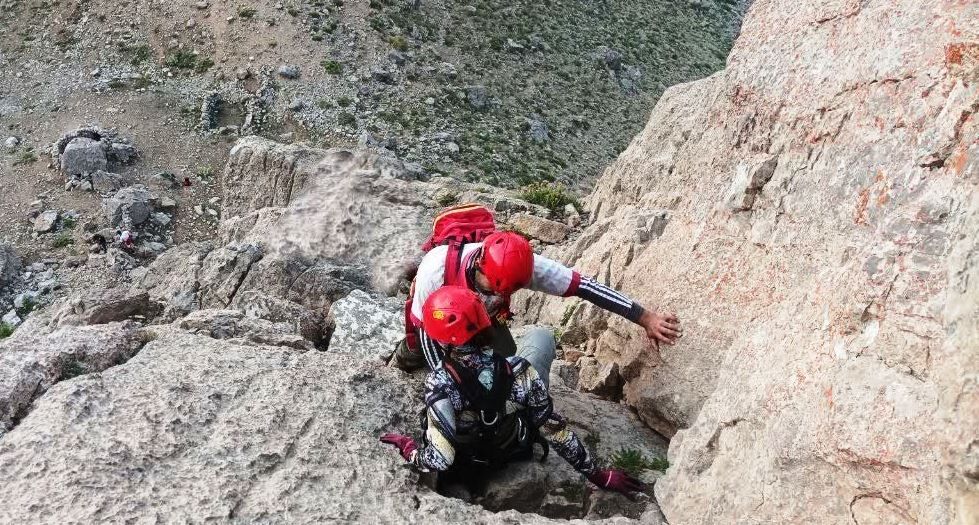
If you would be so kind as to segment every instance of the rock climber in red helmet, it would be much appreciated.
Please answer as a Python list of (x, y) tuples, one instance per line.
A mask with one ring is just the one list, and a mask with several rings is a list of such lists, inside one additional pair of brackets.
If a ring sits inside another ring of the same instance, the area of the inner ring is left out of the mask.
[[(494, 470), (514, 461), (529, 460), (534, 456), (534, 444), (540, 444), (545, 456), (551, 447), (575, 469), (601, 488), (622, 493), (630, 497), (644, 488), (642, 483), (620, 470), (598, 466), (588, 449), (567, 425), (565, 419), (554, 411), (547, 380), (554, 355), (554, 339), (550, 330), (538, 328), (525, 334), (516, 355), (504, 358), (487, 346), (492, 322), (479, 296), (463, 286), (445, 286), (430, 294), (422, 309), (422, 323), (428, 335), (445, 349), (441, 365), (430, 372), (426, 380), (425, 399), (426, 408), (421, 445), (408, 435), (388, 432), (380, 437), (381, 442), (395, 446), (407, 462), (424, 471), (454, 471), (458, 479), (472, 481), (481, 471)], [(525, 285), (526, 273), (514, 273), (513, 290)], [(502, 275), (498, 283), (507, 283)]]
[(514, 355), (517, 346), (503, 321), (509, 317), (509, 299), (514, 292), (524, 288), (564, 297), (576, 296), (640, 325), (654, 345), (674, 343), (683, 333), (674, 314), (645, 309), (636, 301), (560, 263), (534, 253), (528, 241), (518, 233), (498, 231), (486, 237), (483, 242), (467, 243), (458, 252), (459, 261), (453, 265), (447, 262), (448, 246), (437, 246), (426, 254), (419, 266), (414, 285), (414, 297), (409, 317), (417, 332), (417, 349), (403, 342), (395, 353), (393, 364), (405, 370), (411, 370), (426, 365), (433, 370), (440, 362), (443, 351), (422, 325), (422, 305), (431, 294), (447, 283), (462, 284), (479, 295), (491, 317), (492, 325), (489, 331), (492, 346), (496, 352), (505, 357)]

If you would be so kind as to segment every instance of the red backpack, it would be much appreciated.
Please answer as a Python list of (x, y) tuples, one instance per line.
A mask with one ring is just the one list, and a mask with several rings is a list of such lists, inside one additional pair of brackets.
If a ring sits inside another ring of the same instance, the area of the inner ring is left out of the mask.
[[(462, 251), (464, 244), (481, 242), (497, 230), (492, 211), (480, 204), (469, 203), (452, 206), (436, 216), (433, 222), (433, 231), (422, 247), (424, 253), (438, 246), (448, 245), (445, 264), (444, 285), (453, 285), (468, 286), (461, 277)], [(411, 317), (414, 292), (414, 279), (405, 304), (405, 322), (406, 342), (409, 349), (418, 350), (419, 344)]]

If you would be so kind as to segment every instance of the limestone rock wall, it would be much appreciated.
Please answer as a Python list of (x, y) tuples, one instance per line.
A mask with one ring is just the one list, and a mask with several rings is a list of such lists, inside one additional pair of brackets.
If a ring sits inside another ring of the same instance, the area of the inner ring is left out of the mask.
[(979, 365), (977, 270), (979, 137), (979, 2), (909, 0), (758, 0), (752, 5), (725, 70), (709, 78), (669, 89), (652, 113), (648, 126), (600, 179), (588, 204), (592, 222), (574, 241), (548, 252), (651, 305), (676, 310), (687, 331), (680, 344), (654, 352), (636, 327), (582, 305), (530, 296), (521, 301), (526, 317), (550, 323), (596, 327), (581, 346), (601, 362), (616, 363), (625, 399), (650, 426), (671, 437), (670, 470), (655, 490), (669, 523), (975, 523), (979, 518), (979, 386), (975, 380)]

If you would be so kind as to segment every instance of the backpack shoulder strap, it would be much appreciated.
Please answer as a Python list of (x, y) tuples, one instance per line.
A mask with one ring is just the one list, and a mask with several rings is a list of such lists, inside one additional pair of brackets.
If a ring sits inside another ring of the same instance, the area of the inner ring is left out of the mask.
[(454, 240), (448, 243), (445, 262), (444, 281), (444, 285), (450, 286), (466, 286), (465, 282), (459, 282), (462, 274), (462, 267), (463, 251), (464, 243)]

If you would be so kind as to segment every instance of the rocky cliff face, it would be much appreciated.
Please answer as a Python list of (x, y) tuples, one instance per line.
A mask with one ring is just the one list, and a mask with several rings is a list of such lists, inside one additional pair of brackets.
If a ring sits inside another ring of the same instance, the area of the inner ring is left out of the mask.
[(979, 175), (976, 111), (979, 107), (979, 6), (973, 2), (933, 1), (756, 1), (723, 73), (667, 90), (643, 131), (604, 174), (590, 199), (591, 225), (572, 243), (552, 253), (651, 305), (676, 310), (685, 324), (685, 337), (674, 347), (653, 351), (633, 326), (590, 309), (533, 297), (524, 302), (531, 319), (592, 328), (582, 346), (622, 388), (622, 394), (648, 424), (670, 437), (670, 470), (655, 490), (669, 523), (975, 523), (979, 518), (979, 338), (977, 186)]

